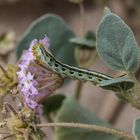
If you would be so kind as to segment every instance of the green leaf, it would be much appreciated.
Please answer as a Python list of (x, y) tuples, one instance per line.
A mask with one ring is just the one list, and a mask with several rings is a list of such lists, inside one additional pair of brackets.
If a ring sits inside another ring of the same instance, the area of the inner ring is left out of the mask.
[(75, 65), (74, 52), (74, 45), (69, 42), (69, 39), (75, 36), (73, 32), (60, 17), (57, 16), (52, 14), (47, 14), (34, 21), (29, 27), (22, 37), (21, 38), (17, 46), (17, 51), (16, 49), (17, 57), (18, 58), (20, 58), (21, 54), (22, 54), (23, 50), (28, 49), (31, 41), (35, 38), (39, 39), (43, 38), (44, 34), (45, 34), (49, 37), (50, 41), (50, 49), (53, 55), (58, 59), (63, 62), (68, 64)]
[[(87, 110), (81, 107), (74, 99), (70, 98), (66, 98), (63, 103), (56, 117), (56, 122), (68, 122), (79, 123), (92, 124), (104, 126), (109, 127), (111, 126), (106, 122), (100, 119), (93, 113), (91, 113)], [(116, 137), (116, 136), (111, 135), (101, 132), (96, 132), (84, 129), (70, 128), (56, 128), (56, 140), (124, 140), (124, 139)]]
[(72, 39), (71, 37), (70, 42), (78, 46), (79, 47), (84, 47), (82, 46), (86, 47), (84, 46), (91, 48), (95, 48), (95, 41), (89, 39), (77, 37), (73, 38)]
[(103, 18), (101, 22), (98, 27), (97, 32), (97, 45), (96, 47), (99, 55), (106, 64), (107, 65), (114, 70), (119, 70), (132, 72), (137, 70), (139, 66), (139, 49), (135, 40), (133, 33), (129, 27), (123, 22), (121, 18), (116, 15), (112, 13), (110, 13), (103, 17)]
[(92, 48), (95, 48), (96, 46), (96, 37), (94, 32), (92, 31), (88, 31), (85, 36), (85, 37), (82, 38), (78, 37), (71, 38), (70, 41), (72, 43), (75, 45), (77, 46), (75, 47), (79, 47), (90, 48), (88, 49)]
[(125, 91), (132, 88), (134, 85), (134, 81), (132, 81), (132, 80), (125, 77), (116, 77), (118, 78), (113, 78), (115, 79), (101, 81), (101, 82), (98, 86), (102, 87), (103, 88), (112, 90), (116, 91), (123, 90)]
[(90, 30), (88, 30), (85, 36), (86, 39), (90, 39), (94, 41), (95, 42), (96, 41), (96, 37), (95, 32), (94, 32)]
[(104, 16), (111, 13), (110, 9), (107, 7), (104, 8), (103, 16)]
[(65, 96), (61, 94), (57, 94), (55, 95), (49, 96), (46, 101), (46, 102), (43, 103), (44, 109), (46, 114), (47, 113), (53, 112), (59, 109), (62, 103), (65, 98)]
[(138, 118), (134, 121), (133, 126), (133, 135), (134, 135), (136, 140), (140, 140), (140, 118)]

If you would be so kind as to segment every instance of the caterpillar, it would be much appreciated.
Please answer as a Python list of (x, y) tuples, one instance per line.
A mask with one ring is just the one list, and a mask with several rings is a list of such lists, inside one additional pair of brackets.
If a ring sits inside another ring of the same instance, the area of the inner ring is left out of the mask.
[(38, 43), (32, 48), (33, 53), (36, 58), (36, 59), (40, 65), (46, 66), (54, 72), (59, 74), (60, 75), (64, 78), (70, 78), (79, 80), (84, 81), (89, 81), (96, 85), (100, 83), (101, 81), (106, 80), (110, 80), (114, 78), (112, 77), (99, 72), (89, 70), (82, 68), (71, 66), (70, 66), (59, 61), (50, 53), (48, 49), (46, 49), (43, 45)]

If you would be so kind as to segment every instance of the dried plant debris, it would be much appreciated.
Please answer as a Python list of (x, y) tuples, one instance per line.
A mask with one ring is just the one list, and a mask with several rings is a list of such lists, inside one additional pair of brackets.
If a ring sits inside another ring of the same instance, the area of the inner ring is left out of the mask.
[(9, 93), (9, 92), (14, 91), (15, 91), (15, 90), (17, 86), (18, 81), (17, 79), (17, 75), (16, 73), (18, 69), (17, 67), (11, 64), (8, 64), (7, 67), (6, 71), (1, 65), (0, 68), (0, 96), (2, 96)]
[(7, 54), (13, 50), (14, 50), (15, 46), (15, 33), (11, 31), (11, 32), (1, 34), (0, 37), (0, 55), (3, 56), (7, 55)]
[(9, 129), (8, 130), (6, 136), (3, 136), (2, 139), (4, 139), (6, 137), (10, 137), (14, 139), (15, 140), (39, 140), (44, 139), (42, 138), (46, 136), (45, 135), (43, 131), (41, 129), (37, 128), (35, 124), (40, 122), (39, 116), (38, 118), (35, 113), (35, 112), (31, 110), (28, 108), (24, 108), (19, 112), (18, 112), (8, 103), (4, 103), (4, 110), (6, 110), (8, 114), (10, 113), (9, 117), (4, 119), (0, 124), (0, 127), (3, 128), (5, 127)]

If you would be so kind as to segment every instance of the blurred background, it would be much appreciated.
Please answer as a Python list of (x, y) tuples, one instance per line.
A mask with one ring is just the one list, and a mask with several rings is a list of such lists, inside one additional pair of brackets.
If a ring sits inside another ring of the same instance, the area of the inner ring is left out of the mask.
[[(58, 15), (62, 17), (65, 21), (76, 34), (79, 35), (80, 29), (79, 23), (80, 17), (79, 8), (76, 4), (71, 3), (67, 0), (24, 0), (0, 0), (0, 36), (10, 31), (9, 38), (13, 40), (16, 43), (31, 23), (33, 21), (42, 15), (48, 13), (53, 13)], [(85, 83), (83, 87), (82, 96), (81, 94), (80, 102), (83, 106), (91, 111), (96, 113), (99, 117), (104, 119), (108, 121), (118, 128), (126, 131), (131, 132), (132, 125), (133, 119), (140, 116), (140, 111), (121, 101), (115, 96), (113, 92), (101, 89), (96, 87), (89, 83)], [(104, 6), (108, 6), (111, 10), (120, 16), (132, 29), (135, 35), (138, 44), (140, 44), (140, 0), (130, 0), (85, 0), (84, 2), (85, 12), (85, 16), (86, 30), (91, 30), (96, 31), (96, 28), (101, 18), (103, 11)], [(15, 48), (14, 46), (8, 49), (8, 50), (4, 48), (0, 49), (0, 64), (4, 65), (8, 63), (16, 63), (15, 52)], [(122, 74), (112, 71), (105, 66), (99, 58), (98, 58), (95, 64), (90, 69), (95, 70), (111, 75), (118, 76)], [(73, 81), (67, 87), (62, 87), (61, 91), (66, 91), (64, 92), (71, 96), (73, 95), (69, 93), (74, 93), (76, 82), (78, 81)]]

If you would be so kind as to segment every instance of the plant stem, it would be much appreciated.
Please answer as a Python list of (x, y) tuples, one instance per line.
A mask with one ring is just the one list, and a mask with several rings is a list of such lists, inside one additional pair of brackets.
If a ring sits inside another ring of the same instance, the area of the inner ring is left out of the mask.
[[(53, 123), (53, 119), (51, 118), (50, 114), (47, 114), (46, 117), (49, 123)], [(54, 128), (51, 127), (51, 129), (54, 133)]]
[(53, 122), (53, 121), (49, 113), (46, 115), (46, 117), (49, 122)]
[(82, 90), (83, 84), (81, 81), (77, 81), (77, 85), (75, 93), (75, 97), (77, 100), (81, 97), (80, 96)]
[(84, 34), (85, 26), (85, 12), (83, 2), (81, 2), (82, 3), (79, 3), (80, 12), (80, 16), (81, 20), (80, 18), (81, 29), (80, 27), (81, 31), (81, 36), (85, 35)]
[(64, 123), (55, 123), (39, 124), (35, 125), (38, 127), (58, 127), (73, 128), (88, 129), (94, 131), (101, 132), (113, 135), (124, 138), (127, 138), (129, 140), (135, 140), (133, 136), (128, 134), (128, 133), (118, 130), (110, 128), (102, 127), (104, 126), (91, 125), (87, 124), (75, 123), (68, 123), (62, 122)]
[(0, 140), (4, 140), (10, 137), (13, 137), (14, 135), (15, 134), (11, 134), (9, 135), (4, 137)]
[(128, 102), (134, 107), (140, 110), (140, 85), (138, 81), (135, 76), (135, 73), (128, 73), (128, 77), (133, 80), (135, 84), (132, 90), (131, 94), (127, 94)]
[(105, 1), (103, 0), (98, 0), (98, 3), (100, 7), (104, 7), (105, 3)]
[[(83, 2), (81, 2), (80, 4), (79, 2), (80, 15), (80, 19), (81, 17), (80, 22), (81, 27), (80, 30), (81, 28), (80, 36), (83, 36), (84, 35), (85, 25), (85, 19), (84, 21), (85, 17), (85, 12)], [(83, 83), (80, 81), (78, 81), (75, 93), (75, 97), (77, 100), (81, 97), (80, 96), (82, 89)], [(79, 58), (80, 52), (79, 54), (80, 50), (81, 49), (77, 48), (75, 50), (75, 57), (78, 65), (80, 65), (80, 61)]]

